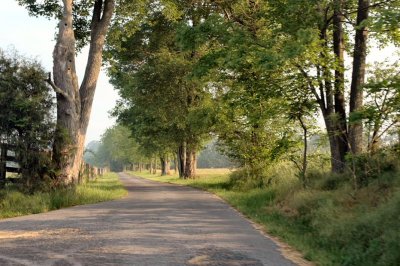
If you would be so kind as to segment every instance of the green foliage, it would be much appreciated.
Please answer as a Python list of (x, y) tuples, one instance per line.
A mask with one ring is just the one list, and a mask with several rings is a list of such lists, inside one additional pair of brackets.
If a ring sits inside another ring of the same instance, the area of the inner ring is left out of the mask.
[[(126, 36), (121, 42), (112, 39), (108, 42), (107, 51), (107, 57), (110, 63), (109, 72), (111, 81), (118, 90), (123, 99), (114, 111), (114, 115), (118, 116), (119, 121), (131, 130), (132, 135), (140, 146), (140, 148), (148, 157), (170, 153), (176, 150), (182, 143), (186, 143), (188, 148), (196, 150), (200, 148), (204, 139), (207, 139), (214, 121), (213, 116), (213, 104), (211, 100), (211, 94), (204, 88), (205, 84), (200, 80), (189, 76), (197, 57), (195, 54), (202, 51), (181, 51), (175, 41), (177, 27), (179, 23), (186, 23), (189, 18), (183, 18), (177, 21), (172, 20), (162, 12), (149, 12), (148, 17), (139, 24), (137, 30), (131, 35)], [(118, 34), (118, 28), (113, 29), (110, 34)], [(185, 3), (175, 3), (174, 8), (181, 4), (187, 8)], [(159, 9), (164, 6), (160, 3)], [(165, 8), (170, 8), (168, 4)], [(128, 27), (127, 23), (124, 27)]]
[(88, 204), (111, 200), (120, 198), (126, 195), (126, 191), (118, 179), (117, 175), (113, 173), (109, 173), (104, 176), (85, 184), (77, 185), (76, 187), (62, 188), (45, 192), (36, 192), (33, 194), (29, 195), (22, 193), (16, 189), (13, 185), (9, 185), (0, 191), (0, 218), (6, 218), (45, 212), (62, 208), (84, 204)]
[[(139, 150), (138, 144), (131, 137), (130, 130), (126, 127), (119, 125), (114, 126), (114, 127), (107, 129), (105, 133), (103, 134), (100, 142), (96, 146), (94, 150), (92, 145), (88, 145), (85, 153), (86, 159), (91, 159), (93, 165), (100, 167), (109, 167), (113, 171), (123, 171), (125, 165), (136, 163), (144, 159)], [(88, 161), (84, 160), (90, 164), (89, 160)]]
[(21, 57), (17, 54), (9, 55), (0, 50), (0, 130), (1, 142), (12, 145), (21, 168), (21, 172), (25, 182), (31, 186), (37, 181), (47, 176), (51, 176), (53, 168), (51, 164), (48, 151), (53, 140), (54, 126), (54, 101), (50, 89), (45, 82), (46, 75), (44, 69), (38, 62)]
[(198, 178), (193, 180), (183, 180), (176, 176), (168, 177), (152, 177), (138, 173), (134, 174), (159, 181), (188, 185), (210, 191), (218, 195), (255, 222), (262, 224), (269, 233), (278, 237), (303, 252), (306, 258), (313, 261), (320, 265), (398, 265), (400, 261), (398, 249), (400, 207), (400, 178), (399, 171), (385, 171), (367, 186), (356, 191), (352, 190), (351, 176), (331, 174), (327, 171), (318, 173), (317, 169), (313, 169), (309, 188), (304, 189), (297, 180), (291, 164), (287, 163), (278, 165), (275, 170), (271, 168), (268, 174), (275, 177), (268, 187), (258, 188), (247, 187), (243, 184), (234, 183), (227, 173), (218, 175), (216, 170), (208, 170)]
[(356, 118), (363, 120), (368, 130), (368, 150), (372, 152), (376, 151), (382, 144), (382, 139), (389, 134), (392, 133), (395, 128), (399, 126), (400, 106), (400, 89), (399, 64), (397, 63), (391, 65), (377, 64), (375, 69), (372, 72), (365, 86), (366, 98), (365, 104), (362, 110), (356, 114)]

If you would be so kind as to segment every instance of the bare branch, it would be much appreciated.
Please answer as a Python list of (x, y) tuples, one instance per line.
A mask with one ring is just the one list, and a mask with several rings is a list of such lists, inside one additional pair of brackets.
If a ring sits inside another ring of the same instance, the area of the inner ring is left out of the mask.
[(388, 130), (398, 123), (399, 123), (399, 119), (394, 119), (396, 120), (392, 120), (394, 121), (388, 125), (377, 137), (377, 139), (381, 138)]
[(73, 100), (70, 95), (69, 95), (64, 91), (57, 86), (56, 85), (51, 78), (51, 72), (48, 73), (48, 78), (44, 80), (53, 88), (53, 89), (56, 93), (61, 95), (67, 99), (72, 101)]
[(301, 66), (297, 64), (296, 66), (299, 70), (303, 76), (306, 80), (314, 95), (317, 101), (320, 105), (323, 110), (325, 111), (326, 108), (324, 102), (318, 94), (316, 89), (314, 85), (313, 86), (312, 81), (308, 74)]

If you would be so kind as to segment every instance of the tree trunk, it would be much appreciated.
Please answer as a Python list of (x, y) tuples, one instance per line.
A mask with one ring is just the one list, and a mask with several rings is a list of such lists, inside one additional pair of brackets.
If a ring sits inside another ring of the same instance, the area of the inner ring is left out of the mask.
[(190, 178), (194, 178), (196, 175), (196, 166), (197, 160), (196, 155), (196, 151), (189, 148), (187, 148), (186, 151), (186, 162), (184, 172), (184, 177), (185, 179)]
[(307, 159), (308, 151), (308, 130), (306, 125), (303, 121), (302, 117), (300, 115), (298, 118), (300, 123), (303, 130), (303, 146), (304, 144), (303, 151), (303, 157), (301, 171), (300, 175), (303, 188), (305, 188), (307, 185), (306, 172), (307, 174), (308, 158)]
[(165, 167), (166, 175), (170, 175), (171, 173), (171, 169), (169, 168), (171, 168), (169, 156), (166, 156), (165, 161)]
[[(311, 87), (322, 112), (329, 140), (331, 156), (331, 166), (332, 172), (343, 172), (345, 165), (345, 161), (346, 147), (348, 147), (346, 119), (344, 96), (344, 68), (342, 68), (344, 62), (343, 57), (343, 32), (341, 19), (342, 0), (335, 0), (334, 21), (334, 32), (333, 36), (334, 42), (334, 52), (338, 62), (338, 66), (335, 70), (335, 76), (333, 78), (330, 68), (323, 66), (317, 66), (317, 76), (320, 81), (319, 84), (319, 93), (316, 88), (311, 83)], [(325, 48), (329, 49), (327, 31), (327, 27), (326, 25), (320, 29), (320, 38)], [(326, 58), (325, 53), (320, 53), (321, 58)], [(332, 85), (332, 81), (334, 78), (334, 88)], [(303, 75), (308, 76), (303, 70)]]
[[(176, 175), (178, 172), (178, 167), (177, 162), (178, 164), (177, 159), (177, 154), (172, 153), (174, 154), (172, 154), (173, 158), (173, 162), (174, 172)], [(170, 166), (171, 168), (171, 165)]]
[(157, 172), (157, 159), (155, 156), (154, 160), (153, 169), (153, 174), (156, 174)]
[(345, 167), (345, 157), (340, 151), (340, 146), (346, 144), (340, 143), (346, 141), (345, 139), (339, 138), (337, 136), (337, 132), (339, 132), (339, 128), (337, 128), (337, 123), (332, 118), (332, 114), (328, 114), (324, 113), (323, 116), (328, 135), (329, 145), (330, 145), (331, 159), (331, 168), (332, 172), (337, 173), (343, 172), (343, 171)]
[(167, 170), (166, 165), (167, 167), (167, 158), (166, 160), (165, 156), (161, 156), (160, 158), (161, 170), (161, 176), (166, 176), (167, 174)]
[(75, 38), (73, 28), (73, 0), (63, 0), (63, 13), (59, 25), (59, 31), (53, 54), (53, 69), (54, 83), (49, 75), (48, 81), (55, 91), (57, 95), (57, 125), (53, 147), (53, 160), (60, 173), (60, 180), (65, 184), (77, 183), (83, 155), (85, 138), (91, 110), (96, 85), (102, 61), (102, 54), (105, 37), (114, 9), (114, 0), (96, 0), (94, 6), (91, 27), (91, 36), (88, 60), (83, 81), (79, 88), (76, 72), (75, 63)]
[[(369, 10), (370, 0), (358, 0), (357, 21), (357, 27), (355, 37), (355, 41), (353, 59), (353, 67), (350, 97), (350, 115), (355, 112), (359, 111), (363, 105), (363, 87), (365, 75), (367, 48), (368, 30), (366, 26), (359, 27), (369, 16)], [(350, 148), (353, 154), (358, 154), (362, 152), (363, 148), (363, 130), (362, 121), (356, 121), (349, 124), (349, 136)]]
[(184, 178), (185, 169), (186, 161), (186, 143), (184, 142), (179, 146), (177, 154), (177, 158), (179, 175), (180, 178)]
[(335, 71), (335, 80), (334, 84), (335, 88), (334, 93), (335, 109), (336, 119), (337, 119), (336, 123), (337, 131), (335, 135), (337, 139), (338, 152), (340, 157), (340, 161), (344, 163), (345, 161), (345, 155), (349, 152), (348, 143), (348, 135), (346, 114), (345, 105), (345, 98), (344, 94), (345, 80), (344, 73), (345, 69), (344, 64), (344, 43), (343, 22), (344, 18), (343, 13), (343, 0), (335, 0), (334, 6), (333, 27), (333, 46), (335, 57), (337, 64)]

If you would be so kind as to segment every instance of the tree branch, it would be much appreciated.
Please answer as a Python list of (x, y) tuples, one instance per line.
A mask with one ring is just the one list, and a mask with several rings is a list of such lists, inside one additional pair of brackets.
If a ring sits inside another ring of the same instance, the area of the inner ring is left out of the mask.
[(56, 93), (61, 95), (67, 99), (71, 101), (73, 100), (71, 96), (69, 95), (64, 91), (57, 86), (56, 85), (51, 78), (51, 72), (48, 73), (48, 78), (44, 80), (53, 88), (53, 89)]
[(382, 131), (377, 137), (377, 139), (381, 138), (388, 130), (398, 123), (399, 123), (399, 119), (395, 119), (391, 122), (393, 123), (391, 123), (383, 130)]
[(323, 110), (324, 112), (326, 108), (324, 105), (324, 102), (318, 94), (316, 89), (314, 85), (313, 85), (311, 80), (308, 74), (301, 66), (297, 64), (296, 66), (299, 70), (303, 76), (306, 80), (314, 95), (317, 101), (320, 105)]

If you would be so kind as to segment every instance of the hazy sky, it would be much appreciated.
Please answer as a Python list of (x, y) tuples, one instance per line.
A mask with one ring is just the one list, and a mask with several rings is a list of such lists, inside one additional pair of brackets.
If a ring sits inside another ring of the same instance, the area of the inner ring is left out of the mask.
[[(37, 18), (29, 16), (27, 11), (22, 7), (18, 6), (15, 0), (1, 0), (0, 17), (0, 48), (5, 49), (14, 49), (23, 55), (32, 58), (37, 58), (44, 66), (48, 71), (52, 71), (52, 53), (55, 43), (54, 38), (56, 30), (57, 21), (54, 20), (50, 21), (41, 17)], [(117, 93), (108, 82), (108, 78), (103, 70), (100, 75), (93, 104), (91, 117), (87, 134), (86, 143), (92, 140), (99, 140), (106, 128), (110, 127), (115, 123), (114, 119), (109, 117), (108, 112), (113, 108), (118, 97)], [(86, 62), (87, 52), (83, 51), (78, 57), (76, 61), (79, 81), (82, 81)]]

